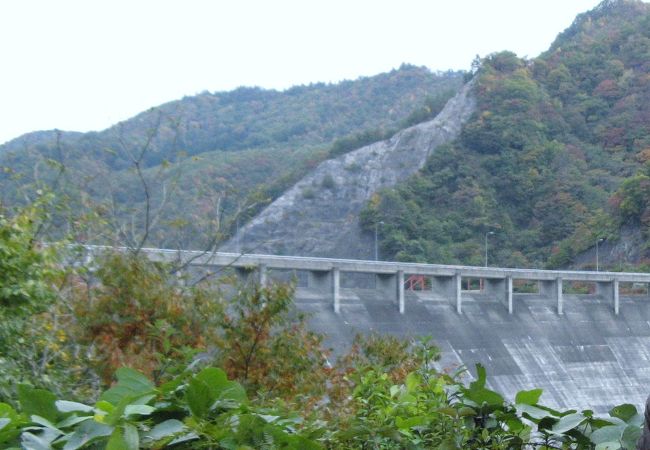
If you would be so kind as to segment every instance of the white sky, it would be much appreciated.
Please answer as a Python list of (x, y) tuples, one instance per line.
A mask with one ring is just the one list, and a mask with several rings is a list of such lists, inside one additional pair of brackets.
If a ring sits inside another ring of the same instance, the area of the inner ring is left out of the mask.
[(469, 69), (473, 57), (507, 49), (531, 58), (546, 50), (558, 33), (569, 26), (577, 14), (597, 6), (599, 0), (266, 0), (0, 0), (0, 143), (30, 131), (55, 128), (80, 131), (103, 129), (153, 106), (199, 92), (229, 90), (242, 85), (282, 89), (295, 85), (319, 81), (332, 82), (385, 72), (404, 62), (426, 66), (434, 70)]

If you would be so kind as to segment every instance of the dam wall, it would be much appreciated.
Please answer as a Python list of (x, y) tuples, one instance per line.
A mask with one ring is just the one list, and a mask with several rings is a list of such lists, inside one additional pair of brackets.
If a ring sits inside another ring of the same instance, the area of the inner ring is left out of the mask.
[[(562, 409), (590, 409), (601, 415), (617, 404), (632, 403), (640, 410), (650, 392), (650, 273), (563, 271), (441, 265), (303, 257), (190, 252), (155, 249), (142, 249), (152, 260), (183, 263), (192, 271), (230, 271), (251, 282), (266, 284), (276, 281), (290, 281), (296, 284), (295, 302), (298, 309), (308, 314), (310, 328), (326, 335), (326, 344), (332, 348), (333, 357), (346, 351), (357, 333), (389, 334), (411, 339), (430, 335), (443, 354), (437, 368), (452, 371), (466, 366), (466, 381), (471, 380), (476, 362), (487, 368), (489, 385), (512, 401), (519, 390), (543, 389), (541, 404)], [(107, 250), (101, 247), (86, 247), (90, 254)]]

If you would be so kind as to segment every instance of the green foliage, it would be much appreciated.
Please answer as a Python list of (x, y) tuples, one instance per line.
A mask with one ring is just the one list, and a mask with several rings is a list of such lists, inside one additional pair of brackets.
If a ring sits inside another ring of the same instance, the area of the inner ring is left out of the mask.
[[(228, 237), (236, 228), (236, 215), (242, 224), (316, 165), (328, 157), (328, 149), (350, 138), (356, 145), (367, 142), (368, 136), (357, 142), (357, 136), (376, 133), (365, 130), (394, 130), (414, 110), (422, 107), (423, 99), (436, 97), (437, 93), (457, 91), (462, 82), (462, 73), (432, 73), (426, 68), (404, 65), (397, 71), (335, 84), (315, 84), (295, 87), (282, 92), (255, 88), (240, 88), (231, 92), (205, 93), (163, 105), (101, 132), (87, 134), (58, 132), (33, 133), (0, 146), (0, 202), (14, 205), (23, 201), (23, 193), (37, 186), (48, 185), (70, 196), (70, 208), (74, 211), (94, 211), (103, 221), (118, 222), (100, 232), (80, 233), (76, 240), (95, 239), (95, 243), (109, 241), (124, 222), (128, 228), (142, 233), (146, 221), (140, 213), (146, 209), (146, 201), (157, 217), (148, 237), (151, 245), (166, 248), (205, 248)], [(65, 229), (69, 222), (63, 214), (57, 221), (55, 230)], [(133, 165), (141, 154), (140, 175)], [(124, 235), (115, 241), (125, 244)], [(143, 190), (143, 179), (149, 188)]]
[(489, 240), (490, 261), (495, 265), (518, 266), (557, 266), (570, 264), (573, 257), (592, 246), (594, 235), (616, 237), (621, 223), (634, 223), (647, 228), (647, 175), (639, 165), (647, 160), (650, 141), (647, 126), (650, 110), (650, 84), (647, 77), (650, 46), (645, 26), (649, 23), (650, 9), (646, 3), (633, 1), (605, 2), (594, 10), (579, 17), (569, 30), (562, 34), (547, 53), (531, 61), (520, 59), (510, 52), (497, 53), (484, 58), (474, 78), (478, 110), (463, 129), (459, 141), (452, 145), (438, 148), (420, 173), (370, 202), (361, 216), (362, 225), (369, 233), (380, 220), (384, 222), (380, 236), (382, 253), (389, 258), (420, 262), (482, 264), (485, 233), (494, 231)]
[(486, 388), (485, 369), (478, 364), (475, 381), (466, 386), (455, 377), (438, 373), (424, 365), (394, 381), (378, 367), (362, 370), (353, 375), (355, 387), (349, 400), (355, 405), (350, 415), (341, 414), (329, 419), (301, 415), (284, 408), (267, 408), (248, 398), (244, 389), (239, 383), (229, 380), (222, 369), (207, 367), (197, 373), (186, 370), (168, 382), (157, 386), (141, 374), (131, 369), (117, 370), (117, 383), (102, 394), (94, 405), (57, 399), (53, 394), (27, 385), (20, 385), (18, 411), (6, 404), (0, 404), (0, 446), (11, 447), (63, 449), (94, 448), (125, 449), (174, 447), (182, 449), (205, 448), (363, 449), (368, 448), (395, 449), (416, 448), (467, 449), (522, 449), (526, 448), (607, 449), (633, 450), (640, 435), (643, 419), (634, 406), (626, 404), (613, 408), (606, 419), (595, 417), (591, 411), (556, 411), (539, 403), (542, 393), (539, 389), (517, 393), (514, 404), (507, 402), (497, 393)]
[(130, 369), (120, 369), (117, 373), (117, 384), (102, 394), (94, 406), (58, 399), (47, 391), (41, 391), (26, 385), (20, 388), (20, 414), (7, 404), (0, 404), (0, 445), (37, 449), (63, 448), (69, 450), (84, 448), (101, 448), (121, 450), (174, 446), (174, 448), (259, 448), (266, 444), (272, 448), (299, 449), (313, 449), (322, 448), (310, 436), (311, 432), (298, 429), (299, 421), (296, 417), (250, 404), (242, 387), (236, 382), (228, 381), (223, 371), (215, 368), (207, 368), (195, 374), (185, 372), (167, 383), (157, 387), (141, 374)]
[[(9, 215), (8, 211), (0, 211), (0, 401), (7, 401), (15, 395), (16, 384), (27, 381), (53, 390), (59, 394), (68, 394), (76, 388), (74, 380), (86, 380), (79, 376), (86, 369), (72, 364), (73, 355), (78, 349), (77, 345), (69, 341), (66, 327), (69, 323), (65, 304), (56, 302), (62, 284), (66, 281), (65, 272), (57, 266), (57, 246), (44, 247), (38, 240), (38, 233), (46, 224), (53, 199), (51, 195), (41, 195), (37, 201)], [(77, 362), (82, 363), (84, 358), (80, 355)]]
[(51, 284), (55, 276), (53, 248), (41, 248), (37, 240), (37, 233), (41, 225), (46, 219), (45, 210), (52, 197), (46, 195), (41, 197), (36, 203), (21, 209), (15, 214), (9, 217), (0, 213), (0, 321), (23, 317), (32, 314), (43, 311), (54, 298), (54, 291)]

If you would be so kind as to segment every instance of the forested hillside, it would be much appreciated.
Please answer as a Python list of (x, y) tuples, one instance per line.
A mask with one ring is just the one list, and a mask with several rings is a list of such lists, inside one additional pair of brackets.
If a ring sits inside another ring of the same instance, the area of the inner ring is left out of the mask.
[[(159, 106), (101, 132), (77, 133), (51, 131), (31, 133), (0, 146), (0, 168), (1, 203), (8, 207), (32, 196), (36, 188), (51, 187), (70, 196), (68, 202), (74, 211), (96, 211), (101, 220), (110, 222), (114, 231), (121, 228), (142, 229), (146, 221), (144, 213), (149, 198), (151, 222), (157, 225), (151, 234), (150, 245), (196, 247), (215, 239), (216, 230), (228, 232), (228, 218), (239, 209), (246, 209), (241, 215), (250, 215), (289, 186), (292, 182), (330, 154), (344, 152), (368, 142), (386, 137), (402, 127), (431, 117), (462, 84), (462, 72), (433, 73), (425, 68), (403, 65), (400, 69), (376, 76), (334, 84), (317, 84), (295, 87), (282, 92), (257, 88), (240, 88), (231, 92), (205, 93)], [(134, 233), (122, 230), (120, 240)]]
[(592, 11), (579, 15), (571, 26), (559, 36), (547, 52), (532, 60), (523, 60), (508, 51), (491, 55), (475, 63), (477, 111), (456, 143), (439, 149), (420, 173), (398, 187), (375, 196), (363, 212), (363, 222), (369, 231), (382, 221), (381, 246), (386, 258), (443, 263), (483, 264), (485, 236), (488, 232), (493, 264), (513, 266), (569, 265), (574, 256), (591, 247), (602, 237), (615, 243), (621, 226), (637, 228), (641, 234), (646, 233), (649, 219), (648, 162), (650, 151), (650, 4), (629, 0), (605, 1)]

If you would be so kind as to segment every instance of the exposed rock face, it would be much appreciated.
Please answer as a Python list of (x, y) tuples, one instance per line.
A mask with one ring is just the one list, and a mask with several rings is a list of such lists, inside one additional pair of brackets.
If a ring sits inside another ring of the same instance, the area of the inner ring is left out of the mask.
[[(599, 263), (600, 270), (609, 270), (624, 265), (636, 265), (646, 262), (650, 257), (650, 251), (647, 247), (644, 231), (640, 226), (625, 225), (620, 228), (620, 235), (618, 239), (614, 240), (606, 240), (600, 243), (599, 248)], [(576, 256), (570, 266), (571, 268), (581, 270), (594, 270), (596, 266), (596, 248), (595, 241), (593, 247)]]
[(359, 212), (374, 193), (382, 188), (393, 186), (421, 169), (430, 155), (438, 146), (453, 141), (459, 134), (463, 125), (475, 110), (476, 104), (471, 92), (472, 83), (467, 83), (433, 120), (403, 130), (388, 140), (375, 143), (322, 163), (318, 167), (272, 203), (250, 222), (232, 239), (222, 247), (222, 251), (240, 251), (267, 254), (369, 259), (373, 257), (374, 247), (374, 236), (370, 233), (363, 233), (359, 225)]

